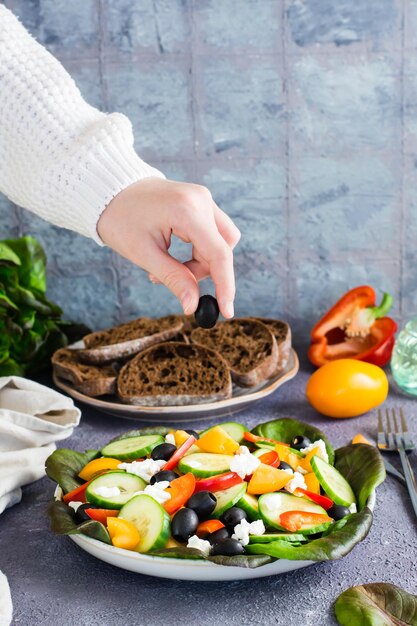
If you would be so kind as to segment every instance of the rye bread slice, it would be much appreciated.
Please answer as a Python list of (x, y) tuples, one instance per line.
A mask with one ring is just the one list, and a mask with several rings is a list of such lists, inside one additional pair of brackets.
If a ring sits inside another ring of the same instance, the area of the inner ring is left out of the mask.
[(59, 377), (72, 383), (75, 389), (86, 395), (94, 397), (106, 394), (114, 394), (116, 391), (116, 384), (117, 372), (112, 365), (97, 366), (84, 364), (80, 362), (79, 357), (81, 350), (61, 348), (54, 353), (51, 359), (54, 371)]
[(189, 345), (178, 342), (165, 342), (151, 347), (141, 352), (124, 366), (120, 371), (117, 383), (118, 396), (124, 403), (136, 405), (151, 406), (184, 405), (199, 404), (213, 402), (231, 397), (232, 387), (230, 372), (226, 362), (217, 352), (197, 344)]
[(80, 358), (84, 363), (95, 364), (107, 363), (114, 360), (132, 356), (154, 344), (166, 341), (173, 337), (182, 330), (183, 322), (179, 316), (171, 315), (157, 319), (142, 317), (109, 329), (92, 333), (83, 337), (86, 348), (80, 354)]
[(269, 318), (257, 318), (259, 317), (253, 319), (255, 319), (266, 325), (272, 332), (277, 342), (278, 350), (278, 361), (276, 370), (273, 375), (277, 375), (283, 371), (287, 364), (289, 359), (291, 348), (291, 330), (289, 326), (286, 322), (277, 319)]
[(252, 318), (237, 318), (218, 323), (214, 328), (208, 330), (199, 328), (191, 332), (191, 341), (210, 347), (219, 351), (230, 367), (233, 380), (240, 386), (251, 387), (259, 384), (273, 375), (277, 366), (278, 358), (278, 347), (274, 336), (267, 326)]

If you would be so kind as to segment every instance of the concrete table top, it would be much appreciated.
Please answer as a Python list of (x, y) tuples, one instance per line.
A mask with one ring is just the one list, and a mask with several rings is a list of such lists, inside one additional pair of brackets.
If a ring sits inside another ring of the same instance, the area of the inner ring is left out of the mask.
[[(97, 560), (80, 549), (68, 538), (51, 535), (46, 514), (46, 506), (54, 491), (53, 482), (45, 478), (25, 488), (22, 502), (0, 516), (0, 568), (8, 576), (14, 604), (14, 624), (24, 626), (131, 626), (184, 625), (213, 626), (219, 624), (231, 625), (333, 626), (336, 622), (333, 613), (333, 603), (339, 594), (352, 585), (382, 581), (396, 584), (413, 593), (417, 592), (416, 541), (417, 522), (405, 488), (389, 476), (378, 490), (373, 525), (367, 538), (342, 560), (319, 564), (287, 574), (241, 582), (207, 583), (168, 580), (144, 576), (121, 570)], [(307, 404), (304, 394), (307, 379), (312, 370), (305, 365), (297, 376), (271, 396), (234, 418), (251, 428), (262, 421), (285, 416), (292, 416), (313, 424), (325, 431), (335, 447), (346, 444), (358, 431), (371, 438), (376, 436), (376, 413), (348, 420), (333, 420), (320, 416)], [(61, 443), (62, 447), (81, 449), (99, 447), (121, 432), (140, 426), (138, 422), (113, 417), (82, 407), (83, 413), (82, 421), (71, 438)], [(386, 406), (403, 406), (412, 432), (417, 437), (417, 401), (391, 391)], [(187, 426), (201, 429), (213, 424), (213, 420), (205, 422), (201, 420)], [(414, 451), (411, 456), (413, 465), (417, 470), (417, 457)], [(398, 468), (399, 460), (394, 457), (392, 461)]]

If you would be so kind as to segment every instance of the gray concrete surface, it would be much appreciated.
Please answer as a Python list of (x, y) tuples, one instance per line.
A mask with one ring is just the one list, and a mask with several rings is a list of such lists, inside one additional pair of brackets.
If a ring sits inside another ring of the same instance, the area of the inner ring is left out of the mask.
[[(250, 626), (254, 625), (271, 626), (332, 626), (336, 624), (332, 607), (337, 595), (354, 584), (381, 581), (397, 584), (412, 592), (417, 592), (416, 545), (417, 524), (405, 488), (389, 477), (378, 490), (374, 523), (367, 538), (342, 560), (320, 564), (292, 573), (245, 582), (217, 583), (188, 582), (153, 578), (127, 572), (103, 563), (80, 550), (69, 538), (53, 536), (48, 527), (46, 508), (55, 487), (47, 477), (24, 489), (23, 502), (0, 516), (0, 567), (9, 578), (15, 608), (13, 626), (156, 626), (161, 624), (191, 626)], [(260, 422), (283, 416), (293, 416), (312, 423), (325, 430), (336, 447), (345, 444), (359, 431), (370, 438), (375, 436), (376, 426), (374, 413), (350, 420), (331, 420), (317, 415), (304, 399), (305, 384), (310, 371), (307, 367), (298, 376), (271, 397), (243, 413), (237, 419), (251, 427)], [(78, 449), (103, 445), (109, 438), (136, 426), (134, 421), (115, 418), (83, 408), (82, 424), (63, 446)], [(403, 406), (417, 440), (417, 402), (391, 392), (386, 406)], [(199, 421), (192, 424), (199, 429), (211, 423)], [(417, 458), (413, 452), (413, 463), (415, 468)]]

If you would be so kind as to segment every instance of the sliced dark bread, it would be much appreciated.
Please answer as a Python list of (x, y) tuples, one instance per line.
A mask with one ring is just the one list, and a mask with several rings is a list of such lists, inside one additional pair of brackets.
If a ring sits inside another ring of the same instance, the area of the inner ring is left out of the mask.
[(289, 359), (291, 348), (291, 330), (289, 326), (286, 322), (277, 319), (269, 318), (254, 318), (267, 326), (273, 334), (277, 342), (278, 350), (278, 361), (276, 370), (273, 375), (277, 375), (283, 371), (287, 364)]
[(157, 319), (142, 317), (109, 329), (92, 333), (83, 337), (86, 348), (80, 354), (80, 358), (84, 363), (95, 364), (107, 363), (113, 360), (133, 356), (151, 345), (169, 340), (182, 330), (183, 324), (180, 316), (171, 315)]
[(233, 380), (239, 385), (247, 387), (255, 386), (273, 375), (276, 369), (278, 360), (278, 347), (274, 336), (267, 326), (252, 318), (236, 318), (234, 319), (218, 323), (214, 328), (208, 330), (199, 328), (192, 331), (191, 336), (191, 341), (201, 344), (216, 350), (222, 355), (230, 367)]
[(117, 372), (112, 365), (97, 366), (84, 364), (80, 362), (79, 357), (81, 350), (62, 348), (56, 351), (52, 357), (52, 362), (53, 368), (57, 376), (72, 383), (77, 390), (86, 395), (94, 397), (106, 394), (113, 394), (116, 390), (116, 384)]
[(118, 395), (122, 402), (135, 405), (154, 406), (199, 404), (213, 402), (231, 397), (232, 387), (230, 372), (226, 361), (215, 351), (196, 344), (190, 345), (178, 342), (165, 342), (151, 347), (141, 352), (124, 366), (120, 371), (117, 384)]

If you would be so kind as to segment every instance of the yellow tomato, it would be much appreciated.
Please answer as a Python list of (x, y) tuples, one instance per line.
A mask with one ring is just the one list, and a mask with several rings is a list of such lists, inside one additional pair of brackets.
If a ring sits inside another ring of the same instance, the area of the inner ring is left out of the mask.
[(306, 396), (311, 405), (319, 412), (327, 416), (337, 418), (353, 417), (363, 414), (384, 402), (388, 393), (388, 380), (384, 371), (375, 365), (353, 359), (339, 359), (326, 364), (317, 370), (308, 381), (306, 389)]

